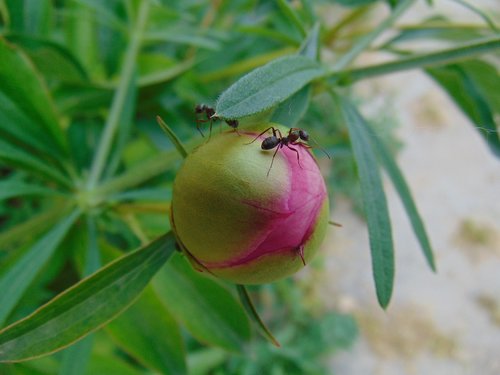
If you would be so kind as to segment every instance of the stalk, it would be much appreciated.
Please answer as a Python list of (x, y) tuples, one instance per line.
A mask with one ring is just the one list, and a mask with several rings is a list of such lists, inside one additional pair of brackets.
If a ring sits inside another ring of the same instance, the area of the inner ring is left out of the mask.
[(413, 4), (414, 0), (402, 0), (394, 9), (388, 18), (385, 20), (372, 31), (358, 41), (349, 52), (344, 55), (333, 65), (332, 69), (337, 71), (343, 69), (353, 61), (370, 46), (372, 42), (382, 34), (387, 29), (392, 26), (397, 19)]
[(471, 58), (500, 48), (500, 33), (491, 37), (483, 38), (452, 48), (420, 55), (408, 57), (386, 63), (367, 66), (349, 70), (337, 71), (333, 67), (328, 74), (331, 82), (342, 85), (349, 84), (363, 79), (370, 78), (391, 73), (418, 68), (425, 68), (453, 63), (467, 58)]
[(140, 3), (138, 17), (135, 27), (131, 34), (131, 41), (127, 50), (121, 74), (120, 82), (113, 98), (112, 104), (98, 148), (93, 161), (88, 181), (86, 187), (90, 190), (94, 189), (102, 174), (110, 151), (112, 146), (113, 140), (119, 126), (119, 118), (120, 114), (124, 109), (129, 85), (134, 76), (136, 67), (136, 61), (139, 50), (149, 11), (149, 1), (145, 0)]

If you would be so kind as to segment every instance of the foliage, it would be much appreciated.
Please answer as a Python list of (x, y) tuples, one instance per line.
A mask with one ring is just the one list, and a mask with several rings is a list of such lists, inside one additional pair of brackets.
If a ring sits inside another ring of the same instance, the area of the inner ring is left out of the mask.
[(346, 350), (352, 345), (357, 334), (357, 328), (353, 317), (343, 314), (319, 310), (307, 304), (306, 291), (302, 286), (288, 279), (261, 287), (253, 287), (251, 292), (262, 315), (269, 317), (269, 326), (282, 346), (276, 347), (265, 341), (255, 341), (251, 343), (245, 355), (231, 354), (200, 347), (195, 345), (187, 359), (193, 370), (193, 374), (204, 374), (208, 373), (223, 374), (260, 374), (264, 373), (277, 374), (323, 374), (328, 373), (325, 360), (327, 355), (333, 354), (340, 350)]
[[(148, 371), (181, 374), (196, 369), (195, 356), (186, 353), (185, 346), (215, 364), (210, 368), (225, 371), (276, 364), (276, 374), (322, 370), (298, 353), (321, 353), (320, 349), (304, 347), (321, 342), (328, 349), (347, 345), (355, 334), (351, 319), (334, 314), (319, 317), (304, 311), (297, 315), (280, 317), (291, 324), (277, 325), (281, 303), (300, 305), (300, 300), (278, 299), (267, 319), (260, 319), (253, 307), (240, 288), (241, 303), (233, 286), (195, 273), (175, 251), (175, 240), (169, 230), (168, 215), (174, 172), (185, 153), (202, 141), (195, 129), (194, 106), (199, 103), (212, 104), (221, 118), (238, 118), (242, 127), (249, 123), (271, 119), (285, 125), (305, 127), (339, 161), (331, 164), (333, 187), (342, 173), (344, 191), (359, 191), (370, 234), (374, 276), (379, 303), (386, 308), (392, 292), (394, 272), (391, 226), (378, 169), (384, 167), (401, 197), (429, 265), (434, 268), (431, 245), (404, 177), (394, 160), (386, 139), (378, 139), (356, 106), (351, 87), (360, 80), (408, 69), (424, 69), (450, 96), (481, 133), (493, 153), (500, 156), (498, 72), (492, 52), (500, 48), (500, 38), (495, 23), (482, 11), (468, 5), (485, 22), (464, 26), (437, 14), (419, 25), (398, 25), (396, 20), (414, 4), (413, 0), (385, 1), (330, 2), (306, 0), (298, 2), (215, 1), (63, 0), (0, 0), (0, 324), (0, 362), (24, 361), (54, 352), (78, 342), (61, 353), (23, 363), (1, 365), (1, 373), (24, 374), (144, 373)], [(250, 319), (270, 340), (274, 333), (283, 349), (270, 349), (267, 343), (257, 342), (250, 344), (259, 360), (249, 364)], [(353, 61), (368, 49), (392, 53), (394, 59), (386, 63), (354, 67)], [(435, 50), (418, 51), (413, 41), (440, 40), (443, 44)], [(377, 25), (369, 17), (373, 9), (385, 9), (387, 17)], [(330, 323), (348, 330), (346, 334), (322, 336)], [(155, 123), (157, 114), (166, 121), (162, 124), (172, 143)], [(392, 28), (392, 38), (381, 41), (381, 34)], [(292, 339), (309, 336), (314, 344)], [(95, 331), (126, 310), (103, 330)], [(231, 357), (225, 350), (235, 350), (241, 356)], [(321, 16), (330, 12), (336, 16), (333, 21)], [(153, 346), (162, 346), (164, 352), (153, 352)]]

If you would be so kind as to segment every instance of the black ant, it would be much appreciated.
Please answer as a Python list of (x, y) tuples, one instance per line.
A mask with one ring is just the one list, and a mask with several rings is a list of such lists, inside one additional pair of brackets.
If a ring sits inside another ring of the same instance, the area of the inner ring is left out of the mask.
[[(306, 148), (312, 148), (311, 146), (300, 141), (308, 142), (310, 139), (309, 134), (305, 130), (298, 128), (290, 128), (287, 135), (283, 136), (280, 130), (273, 127), (269, 127), (257, 136), (253, 141), (247, 144), (251, 144), (261, 136), (270, 130), (272, 130), (273, 135), (264, 139), (261, 144), (261, 149), (265, 150), (269, 150), (276, 148), (272, 158), (271, 164), (267, 173), (268, 177), (276, 155), (279, 149), (286, 147), (293, 151), (297, 154), (297, 160), (300, 168), (300, 159), (299, 152), (291, 146), (296, 145), (300, 145)], [(320, 149), (330, 158), (329, 154), (321, 148)]]
[[(205, 137), (200, 127), (200, 123), (208, 122), (210, 123), (209, 128), (209, 139), (212, 131), (212, 126), (214, 121), (220, 120), (222, 119), (215, 115), (215, 109), (205, 104), (198, 104), (195, 108), (195, 114), (199, 115), (200, 114), (205, 114), (207, 119), (201, 119), (197, 118), (196, 121), (198, 130), (203, 137)], [(232, 119), (225, 119), (224, 121), (240, 135), (237, 129), (239, 124), (238, 120)]]

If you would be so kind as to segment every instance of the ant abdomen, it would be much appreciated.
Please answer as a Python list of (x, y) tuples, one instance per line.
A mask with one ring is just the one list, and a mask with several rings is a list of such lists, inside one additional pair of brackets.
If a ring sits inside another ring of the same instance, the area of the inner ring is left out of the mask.
[(280, 141), (277, 137), (273, 135), (264, 139), (261, 144), (261, 149), (265, 150), (269, 150), (275, 148), (280, 142)]

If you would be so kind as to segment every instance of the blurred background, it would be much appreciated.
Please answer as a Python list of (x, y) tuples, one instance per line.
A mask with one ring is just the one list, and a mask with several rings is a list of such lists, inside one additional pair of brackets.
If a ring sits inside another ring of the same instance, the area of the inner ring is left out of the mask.
[[(357, 84), (355, 91), (366, 103), (362, 110), (373, 117), (388, 112), (397, 123), (395, 134), (402, 145), (397, 159), (406, 177), (423, 218), (434, 248), (438, 270), (437, 274), (427, 271), (399, 197), (390, 185), (386, 183), (396, 250), (396, 275), (394, 296), (387, 311), (381, 311), (375, 297), (371, 273), (367, 271), (371, 263), (365, 225), (353, 211), (350, 201), (340, 200), (331, 217), (344, 225), (341, 229), (331, 228), (325, 249), (325, 272), (317, 283), (320, 287), (316, 291), (332, 308), (355, 315), (360, 334), (353, 348), (333, 357), (330, 362), (335, 374), (500, 374), (500, 296), (498, 287), (500, 283), (500, 163), (484, 146), (484, 142), (460, 110), (424, 73), (415, 71), (395, 74)], [(437, 1), (434, 8), (456, 20), (470, 23), (478, 20), (466, 9), (449, 1)], [(428, 16), (428, 9), (420, 4), (402, 18), (401, 23), (418, 22)], [(477, 1), (473, 3), (497, 20), (500, 13), (498, 1)]]

